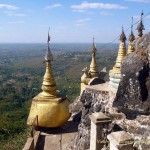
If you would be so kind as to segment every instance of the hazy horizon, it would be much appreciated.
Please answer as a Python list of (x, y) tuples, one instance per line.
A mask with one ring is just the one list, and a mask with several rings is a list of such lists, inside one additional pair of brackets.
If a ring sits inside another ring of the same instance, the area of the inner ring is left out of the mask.
[[(8, 43), (0, 43), (0, 51), (7, 52), (14, 50), (17, 51), (31, 51), (29, 52), (35, 51), (46, 51), (47, 49), (47, 43)], [(92, 47), (92, 43), (53, 43), (50, 45), (52, 53), (53, 52), (55, 51), (70, 52), (75, 52), (79, 51), (84, 52), (90, 52)], [(119, 47), (119, 43), (109, 43), (111, 44), (105, 43), (96, 43), (97, 52), (98, 51), (108, 50), (109, 51), (115, 48), (116, 49), (120, 48)], [(45, 52), (43, 52), (44, 55)]]

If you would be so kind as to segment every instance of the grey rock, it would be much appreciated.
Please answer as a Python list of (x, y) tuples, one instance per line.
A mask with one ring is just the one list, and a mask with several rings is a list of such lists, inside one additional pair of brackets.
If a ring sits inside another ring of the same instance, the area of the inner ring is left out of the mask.
[[(149, 61), (150, 59), (148, 54), (150, 54), (150, 48), (149, 50), (150, 45), (149, 40), (150, 42), (150, 33), (147, 33), (143, 38), (137, 39), (136, 44), (136, 48), (137, 48), (135, 52), (128, 55), (127, 55), (123, 61), (121, 70), (121, 74), (123, 74), (126, 76), (123, 76), (121, 81), (120, 82), (116, 97), (114, 101), (113, 106), (118, 108), (119, 111), (124, 113), (129, 119), (133, 119), (135, 117), (139, 114), (150, 114), (150, 79), (149, 70), (150, 66), (149, 65)], [(143, 43), (144, 47), (137, 46), (140, 45)]]
[[(78, 133), (73, 143), (72, 148), (71, 150), (86, 150), (90, 148), (90, 137), (91, 121), (89, 117), (89, 115), (90, 115), (95, 112), (99, 112), (102, 111), (102, 113), (105, 109), (104, 107), (108, 101), (109, 97), (109, 93), (108, 92), (104, 92), (93, 89), (91, 92), (91, 88), (89, 89), (87, 88), (83, 93), (81, 97), (80, 96), (80, 101), (83, 103), (81, 119), (80, 123), (78, 127)], [(102, 86), (103, 86), (103, 84), (99, 84)]]

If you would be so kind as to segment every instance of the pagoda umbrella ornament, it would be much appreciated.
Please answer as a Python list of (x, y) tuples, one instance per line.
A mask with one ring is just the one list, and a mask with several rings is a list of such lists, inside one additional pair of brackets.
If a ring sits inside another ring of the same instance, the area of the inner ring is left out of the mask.
[(134, 45), (133, 42), (135, 39), (135, 37), (133, 33), (133, 16), (132, 18), (131, 31), (130, 36), (129, 34), (129, 39), (128, 50), (128, 54), (129, 54), (135, 51)]
[(143, 22), (143, 14), (144, 16), (143, 10), (141, 14), (141, 18), (140, 22), (137, 27), (138, 33), (138, 37), (142, 37), (143, 35), (143, 30), (145, 30)]

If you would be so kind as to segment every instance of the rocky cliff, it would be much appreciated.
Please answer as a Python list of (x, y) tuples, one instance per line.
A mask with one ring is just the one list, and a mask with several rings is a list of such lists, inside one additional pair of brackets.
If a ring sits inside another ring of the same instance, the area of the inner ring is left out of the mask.
[(82, 96), (78, 99), (82, 104), (82, 109), (80, 106), (80, 110), (82, 110), (80, 123), (78, 127), (78, 133), (75, 139), (72, 143), (66, 150), (88, 150), (90, 145), (90, 131), (91, 123), (89, 117), (90, 113), (99, 112), (101, 111), (106, 113), (111, 119), (112, 123), (110, 127), (110, 131), (124, 130), (130, 133), (135, 140), (134, 145), (138, 150), (142, 149), (145, 150), (149, 150), (150, 144), (150, 137), (149, 133), (150, 129), (150, 121), (149, 123), (150, 117), (150, 76), (149, 72), (150, 64), (150, 33), (149, 33), (145, 35), (144, 34), (143, 38), (136, 39), (135, 43), (135, 47), (136, 51), (126, 56), (123, 62), (121, 72), (123, 77), (119, 85), (117, 93), (112, 92), (109, 88), (109, 84), (107, 83), (96, 85), (91, 86), (87, 87)]
[(119, 109), (117, 110), (120, 111), (124, 113), (127, 117), (131, 118), (135, 117), (139, 114), (150, 114), (150, 79), (149, 70), (150, 66), (149, 66), (150, 42), (150, 33), (148, 33), (142, 38), (137, 39), (135, 43), (136, 51), (128, 55), (127, 55), (122, 64), (121, 72), (122, 76), (122, 79), (120, 83), (113, 106)]
[[(83, 103), (82, 110), (81, 119), (80, 123), (78, 127), (78, 133), (75, 139), (72, 144), (72, 146), (67, 149), (69, 150), (82, 150), (89, 149), (90, 145), (90, 136), (91, 122), (89, 116), (91, 113), (98, 112), (105, 112), (108, 108), (107, 109), (109, 99), (110, 99), (108, 84), (109, 83), (103, 83), (105, 84), (101, 84), (90, 86), (88, 86), (79, 99), (79, 101)], [(77, 105), (76, 102), (75, 105)]]

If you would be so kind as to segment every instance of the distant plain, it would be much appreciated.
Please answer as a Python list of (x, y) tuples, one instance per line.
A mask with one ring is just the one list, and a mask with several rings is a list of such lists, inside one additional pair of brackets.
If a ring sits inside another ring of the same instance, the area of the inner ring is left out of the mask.
[[(18, 150), (22, 149), (30, 130), (26, 125), (26, 121), (29, 111), (32, 100), (33, 97), (41, 91), (42, 80), (45, 71), (45, 67), (44, 58), (47, 48), (47, 44), (45, 43), (24, 44), (22, 43), (15, 44), (7, 43), (1, 43), (0, 46), (0, 121), (0, 149), (7, 150)], [(53, 71), (57, 85), (57, 89), (64, 95), (68, 96), (70, 103), (80, 94), (80, 79), (83, 73), (82, 69), (90, 66), (91, 56), (91, 51), (92, 43), (51, 43), (51, 49), (54, 59), (52, 65)], [(118, 44), (113, 44), (99, 43), (96, 44), (97, 50), (97, 54), (96, 56), (98, 68), (99, 71), (106, 67), (107, 73), (114, 65), (118, 49)], [(104, 80), (108, 81), (108, 73)]]

